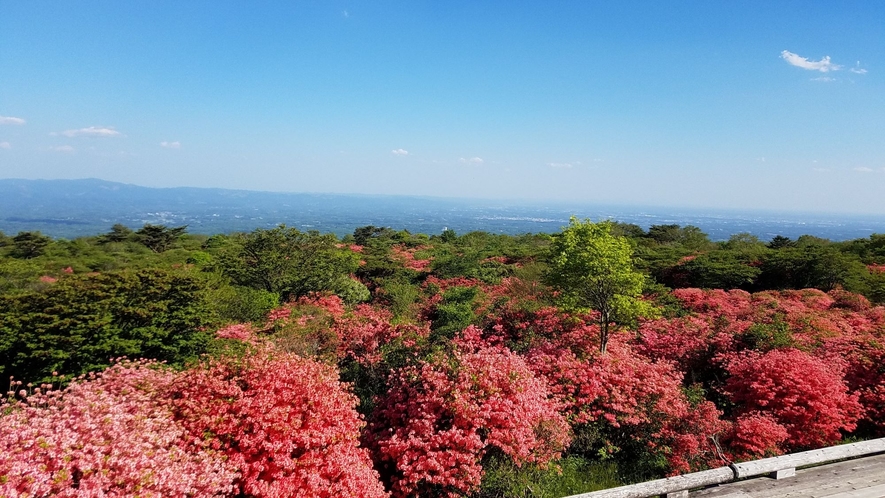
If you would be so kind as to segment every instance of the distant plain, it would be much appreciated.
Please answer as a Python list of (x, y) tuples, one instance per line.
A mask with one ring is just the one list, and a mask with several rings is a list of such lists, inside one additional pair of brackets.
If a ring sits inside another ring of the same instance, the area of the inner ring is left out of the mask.
[(698, 226), (714, 240), (725, 240), (735, 233), (748, 232), (766, 241), (777, 235), (795, 238), (801, 235), (811, 235), (836, 241), (867, 237), (873, 233), (885, 233), (885, 217), (853, 214), (720, 210), (643, 206), (623, 206), (406, 196), (360, 195), (309, 193), (285, 193), (203, 188), (150, 188), (93, 179), (73, 180), (29, 180), (1, 179), (0, 184), (0, 230), (8, 234), (38, 230), (53, 237), (72, 238), (107, 232), (115, 222), (137, 229), (147, 223), (174, 226), (187, 225), (189, 233), (204, 234), (227, 233), (273, 227), (282, 224), (305, 231), (314, 230), (344, 236), (360, 226), (373, 225), (418, 233), (437, 234), (447, 228), (460, 233), (475, 231), (509, 234), (558, 232), (572, 215), (597, 221), (607, 219), (636, 224), (646, 229), (651, 225), (672, 224)]

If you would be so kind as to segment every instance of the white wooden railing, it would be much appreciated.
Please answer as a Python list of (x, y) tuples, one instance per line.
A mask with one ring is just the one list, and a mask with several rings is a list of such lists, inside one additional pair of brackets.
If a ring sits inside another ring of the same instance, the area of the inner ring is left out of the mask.
[(565, 498), (645, 498), (664, 495), (670, 498), (687, 498), (689, 490), (714, 485), (727, 483), (739, 479), (764, 475), (777, 479), (794, 476), (797, 467), (827, 463), (845, 459), (885, 452), (885, 437), (861, 442), (829, 447), (775, 457), (739, 463), (704, 471), (593, 492), (574, 495)]

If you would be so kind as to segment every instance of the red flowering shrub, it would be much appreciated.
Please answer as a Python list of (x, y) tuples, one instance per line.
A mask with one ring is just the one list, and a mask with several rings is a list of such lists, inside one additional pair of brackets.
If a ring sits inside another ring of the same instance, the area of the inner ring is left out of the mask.
[(332, 324), (336, 318), (345, 314), (344, 304), (337, 295), (312, 294), (298, 299), (270, 312), (267, 317), (265, 332), (274, 332), (269, 338), (279, 350), (334, 363), (339, 348), (338, 337), (332, 329)]
[(863, 421), (865, 426), (871, 428), (878, 434), (885, 434), (885, 347), (879, 342), (871, 341), (863, 344), (856, 344), (844, 354), (848, 361), (848, 365), (845, 380), (852, 392), (858, 393), (860, 401), (864, 409)]
[(527, 462), (546, 464), (568, 445), (568, 426), (548, 396), (545, 383), (533, 375), (523, 359), (503, 348), (482, 348), (469, 352), (457, 352), (449, 359), (422, 363), (402, 369), (392, 374), (390, 390), (380, 402), (366, 438), (392, 487), (395, 496), (433, 495), (458, 496), (476, 489), (482, 477), (481, 460), (493, 448), (508, 456), (518, 465)]
[(171, 411), (165, 403), (163, 390), (173, 381), (174, 374), (145, 363), (124, 362), (111, 367), (103, 373), (76, 380), (62, 391), (35, 389), (35, 393), (20, 402), (0, 406), (0, 479), (0, 496), (124, 497), (135, 496), (153, 497), (184, 496), (202, 497), (223, 496), (232, 492), (236, 471), (217, 453), (207, 449), (198, 442), (191, 444), (184, 430), (174, 422)]
[[(785, 443), (786, 448), (791, 449), (818, 447), (833, 444), (841, 439), (841, 430), (852, 431), (863, 410), (855, 394), (849, 394), (847, 386), (843, 381), (843, 366), (839, 362), (822, 360), (796, 349), (771, 350), (766, 353), (748, 352), (726, 359), (726, 369), (730, 375), (724, 389), (738, 406), (738, 415), (756, 412), (766, 415), (785, 428), (789, 436)], [(747, 439), (746, 435), (738, 433), (735, 437)]]
[(430, 264), (433, 258), (431, 257), (427, 259), (420, 259), (415, 256), (417, 252), (427, 249), (427, 246), (420, 246), (411, 248), (401, 245), (395, 245), (391, 247), (391, 252), (394, 258), (402, 263), (407, 268), (419, 272), (424, 272), (429, 270)]
[(880, 264), (878, 265), (874, 264), (870, 264), (872, 265), (867, 265), (868, 270), (872, 273), (885, 273), (885, 264)]
[(363, 424), (355, 409), (357, 401), (338, 380), (337, 371), (332, 367), (287, 353), (260, 350), (237, 360), (218, 360), (185, 372), (172, 388), (176, 416), (194, 439), (205, 441), (213, 448), (223, 453), (242, 475), (238, 483), (240, 492), (257, 497), (295, 496), (300, 497), (380, 497), (386, 495), (366, 451), (358, 446), (359, 431)]
[(223, 339), (232, 339), (247, 342), (251, 342), (255, 340), (253, 326), (248, 323), (241, 323), (237, 324), (232, 324), (224, 327), (216, 331), (216, 337)]
[(649, 450), (666, 457), (672, 472), (683, 472), (698, 469), (718, 460), (708, 437), (723, 431), (728, 425), (719, 420), (720, 414), (713, 404), (703, 400), (692, 407), (682, 389), (682, 375), (668, 362), (655, 362), (634, 353), (627, 345), (614, 340), (605, 355), (592, 350), (579, 357), (574, 351), (548, 343), (530, 351), (527, 356), (536, 373), (546, 378), (556, 399), (563, 405), (572, 424), (592, 424), (602, 432), (603, 436), (618, 439), (601, 441), (602, 445), (611, 449), (627, 442), (644, 444)]
[(871, 304), (867, 298), (859, 294), (849, 292), (839, 289), (834, 289), (828, 293), (834, 300), (833, 307), (842, 308), (858, 312), (870, 309)]
[(730, 330), (722, 330), (704, 316), (688, 316), (678, 318), (647, 321), (640, 325), (636, 345), (638, 352), (649, 358), (669, 360), (677, 364), (683, 372), (699, 371), (711, 368), (710, 361), (716, 353), (731, 350), (734, 337)]
[(417, 339), (428, 336), (430, 332), (428, 328), (409, 324), (391, 324), (392, 315), (388, 310), (367, 305), (359, 305), (349, 313), (336, 317), (333, 322), (332, 329), (338, 338), (338, 360), (352, 359), (365, 366), (378, 365), (382, 359), (382, 347), (398, 339), (402, 339), (405, 346), (414, 346)]
[(780, 424), (769, 414), (757, 412), (749, 412), (738, 417), (723, 441), (729, 448), (735, 460), (747, 460), (778, 455), (782, 453), (781, 446), (789, 437), (787, 430), (784, 426)]

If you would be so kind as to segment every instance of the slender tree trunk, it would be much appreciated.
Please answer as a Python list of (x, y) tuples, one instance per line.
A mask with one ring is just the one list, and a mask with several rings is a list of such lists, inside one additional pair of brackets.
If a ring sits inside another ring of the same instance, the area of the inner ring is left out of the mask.
[(602, 354), (606, 354), (607, 348), (607, 344), (609, 337), (609, 322), (607, 317), (603, 318), (601, 316), (600, 323), (600, 351)]

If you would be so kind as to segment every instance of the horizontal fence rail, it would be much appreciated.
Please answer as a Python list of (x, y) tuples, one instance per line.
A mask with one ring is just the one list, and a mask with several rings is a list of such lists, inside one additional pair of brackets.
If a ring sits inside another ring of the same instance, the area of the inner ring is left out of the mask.
[(767, 475), (777, 478), (793, 476), (797, 467), (821, 464), (852, 458), (880, 453), (885, 453), (885, 438), (860, 442), (829, 447), (775, 457), (739, 463), (704, 471), (687, 474), (625, 486), (570, 496), (565, 498), (645, 498), (662, 495), (667, 495), (672, 497), (687, 496), (690, 489), (728, 483), (743, 478)]

